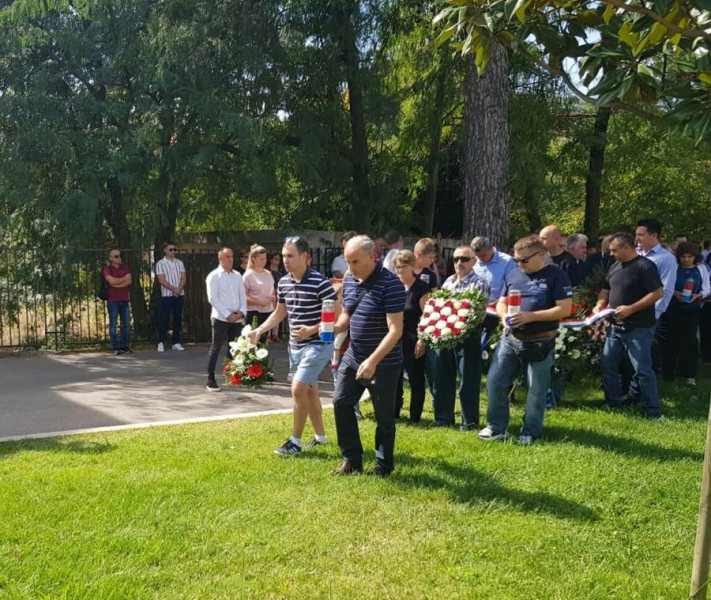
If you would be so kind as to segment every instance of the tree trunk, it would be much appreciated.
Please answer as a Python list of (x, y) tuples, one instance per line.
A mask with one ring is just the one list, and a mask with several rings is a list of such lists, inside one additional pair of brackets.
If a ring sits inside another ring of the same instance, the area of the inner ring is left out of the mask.
[(352, 153), (351, 157), (353, 186), (354, 193), (352, 203), (354, 229), (361, 232), (369, 232), (371, 223), (369, 177), (369, 155), (363, 94), (363, 86), (360, 68), (360, 59), (353, 22), (354, 13), (358, 10), (358, 4), (352, 0), (342, 0), (335, 3), (335, 14), (336, 28), (348, 89), (348, 98), (352, 140)]
[(543, 227), (542, 220), (537, 206), (536, 199), (531, 186), (527, 186), (524, 192), (524, 197), (526, 217), (529, 224), (529, 232), (533, 234), (538, 234)]
[(430, 140), (427, 164), (427, 187), (423, 207), (422, 224), (422, 234), (427, 237), (432, 236), (438, 186), (438, 180), (440, 160), (442, 127), (444, 112), (448, 67), (446, 59), (450, 50), (449, 46), (445, 44), (440, 51), (438, 70), (436, 82), (434, 105), (430, 117), (429, 136)]
[(496, 246), (507, 247), (509, 239), (509, 190), (508, 185), (510, 129), (509, 124), (510, 85), (508, 75), (509, 62), (506, 50), (494, 42), (491, 58), (484, 74), (480, 78), (471, 57), (465, 73), (464, 86), (465, 105), (464, 114), (465, 140), (464, 161), (464, 198), (463, 235), (465, 242), (469, 242), (475, 235), (486, 235)]
[(586, 192), (584, 226), (584, 232), (595, 244), (599, 235), (599, 225), (602, 181), (604, 162), (604, 155), (607, 143), (607, 131), (611, 113), (610, 108), (600, 108), (597, 112), (594, 127), (594, 132), (590, 150), (589, 166), (586, 181)]

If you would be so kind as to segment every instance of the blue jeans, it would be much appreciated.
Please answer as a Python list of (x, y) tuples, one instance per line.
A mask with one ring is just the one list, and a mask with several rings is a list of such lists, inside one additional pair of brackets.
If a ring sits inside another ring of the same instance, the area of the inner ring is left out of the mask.
[(172, 344), (177, 344), (181, 342), (182, 321), (182, 317), (184, 302), (184, 296), (174, 297), (176, 296), (165, 296), (161, 298), (159, 322), (159, 342), (164, 344), (167, 333), (170, 317), (173, 316), (173, 323)]
[(434, 405), (435, 421), (442, 424), (455, 425), (455, 416), (454, 412), (455, 404), (457, 372), (460, 376), (459, 395), (462, 414), (462, 426), (477, 426), (479, 421), (479, 408), (481, 377), (481, 332), (477, 329), (463, 342), (454, 349), (435, 350), (437, 372), (436, 370)]
[(606, 404), (612, 407), (620, 406), (622, 401), (622, 387), (619, 366), (624, 354), (629, 358), (635, 373), (635, 379), (638, 383), (644, 411), (647, 416), (655, 416), (661, 414), (661, 409), (658, 396), (656, 375), (653, 369), (652, 356), (652, 345), (655, 333), (655, 327), (644, 328), (639, 326), (626, 333), (610, 328), (608, 332), (600, 362)]
[(545, 410), (546, 392), (550, 387), (551, 373), (554, 357), (553, 349), (543, 361), (531, 363), (522, 364), (514, 348), (510, 342), (508, 336), (503, 336), (498, 345), (489, 372), (487, 382), (488, 405), (487, 410), (487, 419), (490, 427), (497, 433), (505, 432), (508, 428), (510, 417), (509, 392), (522, 367), (526, 370), (528, 393), (521, 434), (537, 438), (542, 435)]
[[(129, 301), (108, 301), (107, 306), (109, 317), (109, 328), (111, 344), (114, 350), (128, 349), (129, 339), (130, 320), (129, 311)], [(120, 340), (118, 339), (117, 328), (117, 323), (120, 315), (121, 321), (121, 336)]]

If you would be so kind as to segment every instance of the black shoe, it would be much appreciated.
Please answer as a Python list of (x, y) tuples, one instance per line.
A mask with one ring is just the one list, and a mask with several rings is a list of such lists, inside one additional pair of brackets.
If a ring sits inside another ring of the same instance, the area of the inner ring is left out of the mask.
[(447, 422), (441, 421), (435, 421), (431, 423), (430, 428), (440, 428), (453, 427), (453, 424)]
[(479, 428), (479, 424), (477, 423), (468, 423), (460, 426), (459, 429), (461, 432), (472, 431), (477, 431), (478, 433)]
[(127, 347), (125, 348), (120, 349), (120, 353), (127, 354), (133, 354), (133, 350), (131, 348)]
[(363, 472), (362, 463), (349, 460), (344, 458), (340, 466), (332, 470), (331, 473), (333, 475), (341, 475), (358, 474)]
[(392, 473), (392, 471), (388, 471), (379, 465), (376, 465), (371, 473), (368, 473), (373, 476), (385, 478), (389, 477)]
[(221, 392), (221, 389), (214, 379), (211, 379), (207, 381), (206, 390), (209, 392)]

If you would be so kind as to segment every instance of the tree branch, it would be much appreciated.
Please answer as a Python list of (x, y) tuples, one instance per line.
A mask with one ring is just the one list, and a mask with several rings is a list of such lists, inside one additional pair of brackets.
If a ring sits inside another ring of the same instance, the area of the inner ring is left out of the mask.
[(668, 31), (676, 34), (680, 34), (684, 37), (690, 39), (701, 38), (710, 43), (711, 43), (711, 32), (699, 29), (692, 29), (682, 28), (650, 9), (642, 5), (635, 5), (627, 4), (621, 0), (601, 0), (605, 4), (610, 5), (628, 12), (640, 14), (648, 17), (666, 27)]

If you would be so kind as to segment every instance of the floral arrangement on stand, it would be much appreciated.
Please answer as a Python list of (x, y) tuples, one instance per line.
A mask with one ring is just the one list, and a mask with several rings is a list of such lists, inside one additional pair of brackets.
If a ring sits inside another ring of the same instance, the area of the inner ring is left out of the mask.
[(470, 336), (473, 331), (481, 326), (488, 300), (486, 296), (479, 291), (451, 292), (447, 290), (440, 290), (431, 294), (424, 308), (418, 328), (418, 338), (426, 342), (428, 348), (439, 349), (453, 348)]
[(274, 376), (268, 350), (263, 343), (253, 344), (249, 341), (249, 335), (253, 328), (246, 324), (238, 340), (230, 342), (230, 351), (233, 358), (225, 361), (223, 373), (229, 386), (240, 386), (252, 388), (258, 388), (274, 381)]
[[(554, 376), (557, 379), (576, 380), (589, 374), (599, 372), (599, 360), (609, 324), (609, 319), (601, 319), (589, 325), (579, 328), (573, 328), (566, 326), (565, 321), (560, 324), (555, 349), (555, 361)], [(601, 268), (595, 270), (584, 282), (573, 290), (573, 302), (572, 313), (568, 320), (584, 320), (591, 316), (600, 291), (606, 278), (606, 272)]]

